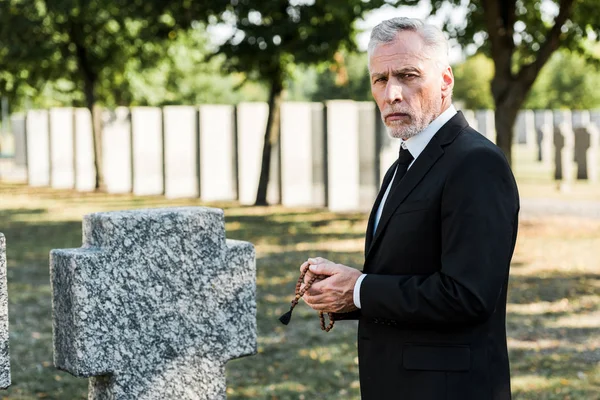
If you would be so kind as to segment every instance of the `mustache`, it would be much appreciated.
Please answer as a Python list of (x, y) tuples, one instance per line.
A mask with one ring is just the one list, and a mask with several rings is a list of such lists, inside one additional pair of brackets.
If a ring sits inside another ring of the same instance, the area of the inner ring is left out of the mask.
[(409, 110), (405, 110), (392, 108), (391, 109), (387, 109), (382, 112), (382, 117), (385, 119), (389, 116), (393, 114), (404, 114), (411, 118), (412, 118), (412, 114)]

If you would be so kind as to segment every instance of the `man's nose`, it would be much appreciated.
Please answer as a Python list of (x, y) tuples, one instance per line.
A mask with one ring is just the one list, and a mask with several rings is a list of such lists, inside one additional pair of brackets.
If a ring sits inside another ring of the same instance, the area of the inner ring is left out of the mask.
[(397, 79), (392, 78), (388, 80), (386, 87), (385, 96), (385, 101), (391, 104), (403, 101), (402, 94), (402, 88)]

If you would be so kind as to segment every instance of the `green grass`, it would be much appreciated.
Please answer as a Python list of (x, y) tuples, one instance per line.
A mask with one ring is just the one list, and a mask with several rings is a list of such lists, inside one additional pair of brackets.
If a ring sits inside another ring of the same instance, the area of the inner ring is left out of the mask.
[[(225, 209), (227, 237), (254, 242), (257, 252), (258, 355), (227, 363), (228, 399), (359, 399), (355, 322), (338, 323), (330, 333), (321, 332), (316, 314), (301, 302), (289, 327), (282, 326), (276, 319), (288, 309), (300, 265), (307, 257), (319, 255), (350, 266), (361, 267), (366, 214), (335, 214), (327, 211), (276, 207), (241, 207), (234, 204), (209, 204)], [(561, 217), (522, 219), (511, 274), (507, 320), (514, 398), (533, 400), (600, 400), (600, 260), (600, 220)], [(147, 207), (205, 205), (196, 200), (169, 200), (159, 197), (142, 198), (28, 188), (22, 185), (0, 184), (0, 231), (7, 236), (11, 359), (13, 385), (0, 395), (10, 399), (87, 399), (87, 381), (55, 369), (52, 363), (51, 302), (48, 271), (49, 249), (81, 246), (81, 218), (89, 212)], [(522, 161), (516, 168), (522, 193), (573, 199), (600, 199), (598, 186), (579, 184), (568, 194), (557, 193), (550, 177), (533, 162)]]

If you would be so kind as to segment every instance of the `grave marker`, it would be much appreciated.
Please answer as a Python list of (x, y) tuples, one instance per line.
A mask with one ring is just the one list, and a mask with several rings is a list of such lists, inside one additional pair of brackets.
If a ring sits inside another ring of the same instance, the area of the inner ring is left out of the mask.
[(574, 158), (574, 135), (571, 124), (566, 120), (555, 125), (554, 135), (555, 155), (555, 180), (563, 180), (565, 188), (573, 181), (574, 168), (573, 162)]
[(600, 151), (600, 131), (595, 125), (589, 124), (584, 127), (579, 127), (574, 130), (575, 140), (575, 161), (577, 165), (577, 179), (584, 180), (588, 179), (592, 182), (598, 182), (598, 159)]
[(56, 189), (71, 189), (75, 187), (74, 143), (73, 122), (73, 108), (54, 108), (50, 110), (50, 142), (51, 156), (50, 160), (51, 166), (51, 186)]
[(169, 198), (198, 197), (199, 193), (198, 160), (197, 113), (197, 108), (192, 106), (169, 106), (163, 108), (165, 151), (165, 195)]
[(8, 304), (8, 299), (7, 284), (6, 243), (4, 235), (0, 232), (0, 389), (5, 389), (11, 385), (9, 349)]
[(92, 121), (90, 110), (86, 108), (77, 108), (74, 110), (75, 116), (75, 126), (74, 130), (75, 136), (75, 188), (79, 191), (93, 191), (95, 188), (95, 177), (94, 154), (93, 144)]
[(91, 214), (85, 217), (83, 223), (83, 248), (54, 250), (50, 254), (50, 268), (53, 299), (53, 322), (55, 366), (80, 377), (90, 377), (89, 400), (146, 400), (155, 399), (206, 400), (225, 399), (225, 364), (228, 360), (256, 353), (256, 317), (255, 252), (250, 243), (226, 239), (223, 210), (196, 207), (139, 210)]
[(158, 195), (163, 194), (164, 190), (163, 175), (163, 145), (162, 112), (161, 108), (151, 107), (133, 107), (131, 111), (132, 137), (133, 161), (133, 193), (140, 196), (149, 195)]
[(538, 161), (540, 161), (547, 165), (552, 164), (553, 154), (554, 128), (552, 111), (548, 110), (536, 110), (534, 113), (534, 119), (536, 127), (536, 140), (538, 148)]
[[(234, 129), (234, 120), (235, 116), (234, 107), (229, 105), (202, 105), (199, 112), (200, 136), (200, 173), (201, 197), (203, 201), (228, 201), (235, 200), (237, 196), (236, 171), (236, 153)], [(254, 154), (248, 152), (253, 151), (259, 151), (262, 155), (262, 147), (258, 150), (251, 138), (246, 137), (241, 141), (250, 147), (240, 148), (240, 159), (244, 162), (253, 159)], [(246, 181), (244, 184), (240, 183), (247, 191), (245, 199), (247, 204), (252, 204), (256, 194), (257, 183), (250, 185)], [(244, 164), (251, 171), (239, 171), (245, 179), (253, 179), (255, 163), (250, 165)], [(258, 116), (260, 128), (265, 129), (262, 125), (262, 114), (263, 110), (261, 106), (256, 106), (261, 110)]]
[(288, 102), (281, 105), (281, 143), (282, 165), (282, 204), (286, 206), (306, 206), (321, 207), (325, 205), (324, 167), (325, 153), (323, 123), (323, 104), (317, 103)]
[(32, 110), (27, 113), (26, 123), (27, 159), (28, 164), (27, 173), (29, 187), (50, 186), (50, 144), (49, 129), (48, 110)]
[(130, 193), (132, 190), (132, 165), (131, 120), (129, 109), (125, 107), (119, 107), (114, 110), (106, 110), (102, 115), (103, 124), (102, 147), (102, 154), (104, 175), (106, 187), (108, 193)]

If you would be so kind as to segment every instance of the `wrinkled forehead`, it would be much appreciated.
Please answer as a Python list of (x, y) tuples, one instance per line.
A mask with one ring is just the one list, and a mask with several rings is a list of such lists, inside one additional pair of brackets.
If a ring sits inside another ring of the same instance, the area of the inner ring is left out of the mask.
[(434, 64), (431, 55), (431, 49), (427, 47), (424, 41), (419, 33), (410, 31), (404, 31), (398, 33), (393, 41), (386, 43), (382, 43), (377, 45), (369, 56), (369, 71), (373, 71), (381, 69), (409, 67), (409, 66), (421, 69), (427, 68), (430, 64)]

